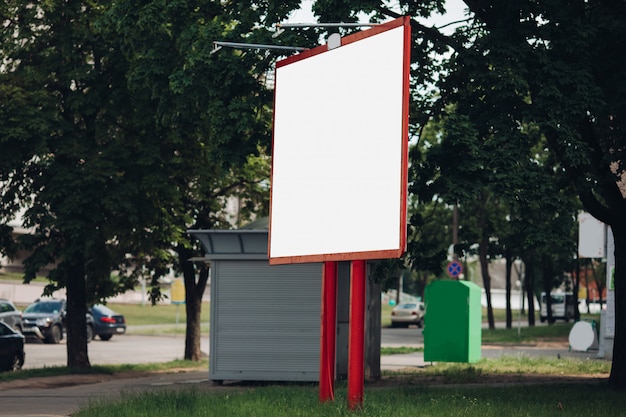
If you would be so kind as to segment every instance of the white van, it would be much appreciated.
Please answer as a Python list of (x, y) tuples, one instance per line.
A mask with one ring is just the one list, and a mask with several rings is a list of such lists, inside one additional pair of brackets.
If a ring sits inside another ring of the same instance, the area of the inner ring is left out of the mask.
[[(551, 292), (551, 301), (552, 319), (554, 320), (561, 319), (567, 322), (575, 316), (576, 301), (572, 292)], [(541, 305), (540, 310), (540, 321), (545, 322), (548, 318), (546, 293), (542, 291), (540, 302)]]

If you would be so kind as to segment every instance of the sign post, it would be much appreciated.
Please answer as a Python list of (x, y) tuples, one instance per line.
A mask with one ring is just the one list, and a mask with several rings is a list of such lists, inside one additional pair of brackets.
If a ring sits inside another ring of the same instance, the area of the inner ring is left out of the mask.
[(334, 400), (334, 390), (336, 359), (336, 326), (337, 286), (337, 262), (328, 261), (324, 263), (322, 277), (322, 289), (320, 351), (320, 368), (319, 391), (319, 398), (321, 402)]
[(365, 323), (366, 273), (366, 266), (365, 261), (352, 261), (351, 267), (350, 311), (349, 334), (348, 375), (348, 403), (349, 409), (354, 410), (361, 408), (363, 405), (364, 389), (364, 349), (365, 333), (364, 329)]

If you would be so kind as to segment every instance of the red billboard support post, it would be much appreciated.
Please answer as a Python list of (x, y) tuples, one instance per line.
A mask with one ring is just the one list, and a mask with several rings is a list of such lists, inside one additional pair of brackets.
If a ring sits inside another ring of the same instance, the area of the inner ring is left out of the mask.
[(348, 377), (348, 403), (349, 409), (354, 410), (362, 408), (364, 395), (364, 363), (365, 309), (366, 287), (366, 262), (363, 260), (351, 261), (350, 317), (349, 330)]
[(320, 362), (319, 385), (319, 398), (321, 402), (331, 401), (334, 400), (334, 390), (336, 359), (336, 317), (337, 295), (337, 262), (330, 261), (324, 263), (322, 277), (321, 325), (320, 344)]

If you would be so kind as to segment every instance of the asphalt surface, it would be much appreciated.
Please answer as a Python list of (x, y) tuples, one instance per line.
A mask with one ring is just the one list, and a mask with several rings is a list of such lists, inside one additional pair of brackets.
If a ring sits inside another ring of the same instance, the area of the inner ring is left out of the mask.
[[(108, 341), (102, 341), (97, 338), (88, 344), (88, 353), (91, 365), (103, 365), (129, 363), (133, 364), (166, 362), (184, 358), (184, 335), (170, 336), (116, 335)], [(67, 350), (66, 341), (62, 340), (60, 344), (46, 344), (37, 340), (28, 339), (25, 345), (26, 360), (23, 369), (41, 368), (55, 366), (65, 366), (67, 362)], [(201, 350), (208, 354), (209, 339), (204, 336), (201, 340)]]

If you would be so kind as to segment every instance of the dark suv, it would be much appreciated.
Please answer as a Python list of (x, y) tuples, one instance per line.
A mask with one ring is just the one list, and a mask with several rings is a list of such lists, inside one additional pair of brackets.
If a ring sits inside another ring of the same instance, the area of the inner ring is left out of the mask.
[(11, 371), (20, 369), (23, 366), (25, 357), (24, 346), (24, 336), (13, 329), (4, 323), (0, 323), (0, 371)]
[[(39, 299), (24, 309), (22, 317), (22, 331), (25, 336), (34, 336), (42, 340), (47, 343), (52, 343), (57, 344), (63, 339), (66, 325), (66, 301), (63, 299)], [(89, 342), (93, 337), (93, 318), (88, 313), (87, 318), (87, 341)]]

